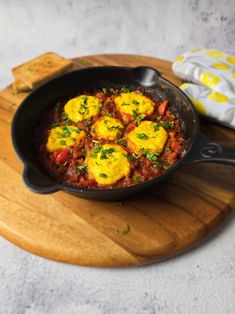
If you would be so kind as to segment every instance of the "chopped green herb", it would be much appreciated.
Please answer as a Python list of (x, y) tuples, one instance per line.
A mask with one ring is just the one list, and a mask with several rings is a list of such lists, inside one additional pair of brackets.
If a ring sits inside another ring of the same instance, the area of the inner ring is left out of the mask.
[(127, 144), (126, 140), (124, 138), (120, 138), (119, 140), (118, 138), (118, 141), (121, 145), (126, 146)]
[(133, 160), (133, 156), (131, 155), (125, 155), (128, 160), (128, 161), (132, 161)]
[(86, 164), (82, 165), (76, 167), (76, 172), (80, 174), (84, 172), (86, 170), (87, 166)]
[(141, 115), (136, 116), (135, 121), (137, 123), (141, 122), (146, 116), (145, 114), (141, 114)]
[(63, 120), (67, 120), (68, 118), (67, 114), (64, 112), (61, 114), (61, 119)]
[(51, 126), (51, 128), (54, 128), (60, 125), (57, 124), (55, 123), (52, 123)]
[(107, 178), (107, 174), (103, 173), (101, 173), (100, 172), (99, 177), (106, 178)]
[(142, 181), (141, 176), (135, 176), (134, 179), (135, 184), (136, 183), (140, 183)]
[(122, 93), (130, 93), (131, 92), (130, 89), (129, 89), (126, 87), (122, 87), (121, 90)]
[(72, 132), (72, 130), (66, 126), (65, 125), (62, 129), (63, 131), (61, 135), (63, 136), (61, 137), (69, 137)]
[(104, 120), (104, 124), (108, 124), (109, 121), (108, 120)]
[(120, 230), (118, 229), (117, 228), (116, 233), (119, 234), (125, 235), (129, 233), (131, 229), (129, 224), (126, 224), (126, 226), (124, 230)]
[(168, 121), (162, 123), (162, 127), (167, 128), (173, 127), (174, 126), (174, 122)]
[(162, 116), (157, 116), (156, 120), (159, 121), (161, 120)]
[(102, 150), (102, 146), (96, 146), (89, 155), (89, 157), (94, 158), (96, 157), (96, 154)]
[(160, 153), (148, 153), (146, 156), (146, 158), (150, 160), (151, 161), (156, 161), (158, 157), (159, 155), (160, 157)]
[(61, 104), (61, 102), (57, 102), (54, 108), (54, 111), (57, 112), (59, 111)]
[(132, 110), (133, 115), (135, 118), (139, 115), (138, 114), (137, 110)]
[(70, 138), (70, 141), (75, 142), (76, 142), (76, 138)]
[(149, 150), (150, 149), (143, 148), (143, 147), (139, 150), (141, 150), (142, 154), (147, 154)]
[(107, 154), (111, 154), (111, 153), (115, 152), (115, 149), (111, 148), (107, 149), (102, 149), (100, 158), (101, 160), (104, 159), (108, 159)]
[(153, 131), (155, 132), (159, 130), (159, 125), (157, 123), (153, 123)]
[(133, 104), (138, 105), (139, 105), (139, 102), (134, 99), (132, 101)]
[(65, 140), (61, 140), (60, 143), (61, 145), (66, 146), (66, 141)]
[(107, 94), (107, 88), (102, 88), (102, 92), (105, 94)]
[(165, 152), (169, 152), (170, 150), (170, 148), (169, 147), (165, 147)]
[(162, 167), (166, 170), (168, 170), (170, 167), (170, 165), (165, 165)]
[(123, 106), (129, 106), (129, 104), (124, 102), (120, 105)]
[(143, 133), (138, 133), (137, 136), (138, 139), (140, 139), (144, 140), (149, 138), (147, 134)]
[(117, 130), (118, 129), (119, 131), (120, 126), (110, 126), (112, 127), (107, 127), (109, 131), (110, 130)]

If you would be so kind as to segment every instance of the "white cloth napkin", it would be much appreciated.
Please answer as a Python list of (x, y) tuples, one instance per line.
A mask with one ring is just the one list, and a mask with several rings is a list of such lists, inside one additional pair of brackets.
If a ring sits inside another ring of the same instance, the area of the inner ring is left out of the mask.
[(172, 68), (174, 73), (183, 80), (192, 83), (183, 83), (180, 87), (192, 101), (199, 114), (204, 115), (230, 127), (235, 128), (235, 56), (233, 56), (221, 51), (213, 49), (203, 49), (195, 48), (179, 56), (173, 63)]

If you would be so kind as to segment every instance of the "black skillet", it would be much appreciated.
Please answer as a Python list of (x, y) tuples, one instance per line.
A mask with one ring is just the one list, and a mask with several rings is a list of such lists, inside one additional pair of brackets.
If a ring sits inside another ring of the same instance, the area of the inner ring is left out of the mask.
[[(173, 84), (160, 76), (158, 71), (149, 67), (138, 67), (134, 68), (106, 66), (104, 67), (96, 67), (74, 71), (47, 82), (29, 95), (20, 106), (15, 114), (12, 125), (12, 139), (14, 147), (19, 157), (24, 165), (23, 177), (26, 184), (32, 191), (43, 194), (48, 193), (52, 193), (61, 190), (71, 193), (83, 198), (108, 201), (124, 199), (142, 192), (146, 189), (155, 185), (166, 178), (181, 166), (186, 164), (207, 161), (231, 164), (235, 165), (235, 149), (222, 146), (216, 143), (209, 141), (200, 131), (199, 121), (198, 116), (189, 98), (178, 88)], [(32, 136), (32, 130), (47, 106), (53, 103), (57, 99), (66, 97), (86, 91), (96, 90), (105, 87), (120, 88), (124, 86), (133, 89), (144, 88), (154, 96), (161, 100), (170, 99), (170, 109), (179, 117), (182, 122), (186, 140), (185, 153), (183, 157), (171, 168), (167, 172), (160, 176), (138, 185), (117, 189), (101, 190), (81, 189), (71, 186), (57, 183), (42, 170), (33, 152), (31, 140)]]

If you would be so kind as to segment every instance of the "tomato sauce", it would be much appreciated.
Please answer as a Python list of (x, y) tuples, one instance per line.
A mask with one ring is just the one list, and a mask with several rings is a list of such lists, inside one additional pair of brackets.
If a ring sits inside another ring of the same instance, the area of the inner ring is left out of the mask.
[[(184, 155), (184, 134), (180, 120), (177, 117), (170, 109), (168, 100), (161, 101), (144, 90), (136, 90), (135, 93), (140, 93), (151, 99), (154, 103), (154, 112), (140, 120), (136, 117), (127, 123), (129, 117), (122, 114), (116, 109), (114, 100), (116, 96), (123, 92), (123, 89), (104, 89), (90, 93), (83, 93), (86, 95), (91, 95), (100, 99), (102, 107), (99, 113), (91, 119), (75, 123), (68, 118), (64, 113), (64, 106), (69, 99), (64, 99), (54, 103), (42, 116), (34, 131), (33, 141), (36, 154), (39, 161), (43, 169), (53, 178), (60, 183), (71, 185), (78, 188), (99, 189), (109, 189), (126, 187), (141, 183), (150, 180), (163, 174), (177, 162)], [(129, 176), (123, 178), (114, 184), (110, 185), (100, 185), (89, 175), (86, 164), (84, 162), (87, 155), (97, 144), (102, 145), (106, 143), (118, 144), (126, 151), (131, 170)], [(140, 122), (145, 120), (157, 122), (158, 125), (163, 126), (168, 135), (163, 152), (157, 155), (141, 154), (135, 154), (129, 150), (125, 138), (127, 134), (137, 127)], [(73, 125), (86, 132), (86, 137), (77, 145), (67, 147), (52, 152), (48, 152), (46, 145), (51, 129), (56, 126), (65, 126)], [(117, 119), (123, 123), (124, 127), (121, 132), (121, 136), (111, 141), (106, 139), (97, 139), (92, 136), (91, 131), (92, 125), (101, 117), (108, 115)]]

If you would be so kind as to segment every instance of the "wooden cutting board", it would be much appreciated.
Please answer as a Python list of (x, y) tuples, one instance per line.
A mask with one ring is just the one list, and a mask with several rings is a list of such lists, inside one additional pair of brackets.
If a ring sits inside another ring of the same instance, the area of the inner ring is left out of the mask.
[[(23, 183), (21, 175), (22, 167), (12, 147), (10, 135), (11, 120), (16, 109), (27, 94), (23, 93), (17, 94), (9, 86), (0, 92), (0, 178), (1, 182), (0, 203), (0, 234), (18, 246), (32, 253), (51, 259), (63, 262), (89, 266), (110, 267), (146, 264), (177, 254), (195, 245), (222, 223), (232, 210), (234, 203), (235, 181), (235, 167), (216, 164), (200, 164), (187, 166), (178, 171), (166, 181), (145, 193), (131, 200), (120, 203), (115, 202), (111, 203), (86, 200), (61, 192), (49, 195), (41, 195), (30, 192)], [(143, 65), (155, 67), (161, 72), (164, 77), (179, 85), (180, 81), (171, 73), (171, 63), (166, 61), (148, 57), (131, 55), (98, 55), (74, 59), (74, 68), (80, 68), (103, 65), (138, 66)], [(226, 145), (234, 146), (235, 140), (235, 132), (208, 122), (203, 122), (203, 130), (210, 137)], [(126, 232), (128, 224), (130, 229)]]

